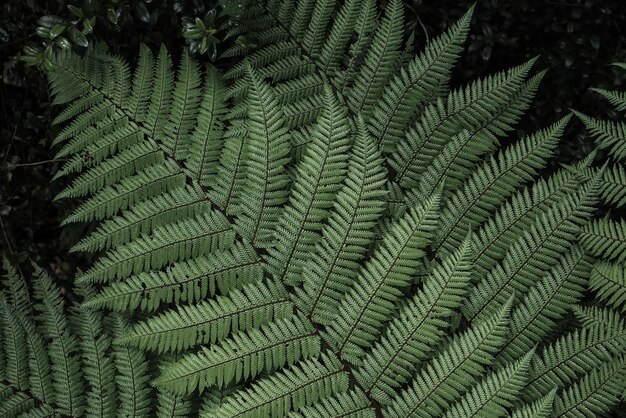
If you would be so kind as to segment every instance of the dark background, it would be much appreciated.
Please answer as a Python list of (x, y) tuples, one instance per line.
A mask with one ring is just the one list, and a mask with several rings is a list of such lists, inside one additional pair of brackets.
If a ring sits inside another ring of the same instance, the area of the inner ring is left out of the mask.
[[(457, 87), (477, 77), (516, 65), (536, 55), (541, 55), (535, 69), (549, 69), (532, 108), (520, 123), (516, 136), (533, 131), (554, 122), (572, 108), (598, 116), (619, 117), (587, 89), (592, 86), (626, 89), (626, 75), (608, 66), (611, 62), (625, 60), (626, 5), (623, 0), (504, 1), (500, 0), (482, 0), (477, 4), (467, 47), (455, 70), (451, 87)], [(76, 267), (87, 265), (81, 257), (66, 250), (84, 232), (78, 227), (60, 229), (60, 219), (71, 209), (66, 202), (50, 203), (62, 184), (48, 183), (61, 162), (56, 162), (49, 147), (51, 135), (49, 98), (44, 77), (34, 68), (25, 66), (14, 59), (27, 43), (41, 43), (35, 32), (37, 17), (52, 14), (71, 19), (65, 1), (9, 0), (0, 4), (0, 51), (2, 76), (0, 82), (0, 221), (0, 249), (21, 262), (31, 257), (63, 280), (73, 275)], [(181, 30), (183, 19), (203, 15), (207, 10), (207, 1), (171, 2), (154, 0), (145, 4), (151, 19), (141, 19), (134, 0), (114, 2), (119, 15), (118, 25), (111, 25), (102, 14), (111, 1), (90, 1), (97, 19), (94, 35), (107, 41), (120, 54), (134, 60), (139, 41), (155, 46), (163, 42), (171, 49), (180, 50), (185, 43)], [(440, 33), (468, 9), (472, 1), (431, 0), (406, 1), (407, 31), (415, 32), (418, 50), (431, 38)], [(577, 161), (589, 153), (593, 145), (578, 120), (570, 124), (551, 166)], [(84, 4), (78, 0), (70, 4)]]

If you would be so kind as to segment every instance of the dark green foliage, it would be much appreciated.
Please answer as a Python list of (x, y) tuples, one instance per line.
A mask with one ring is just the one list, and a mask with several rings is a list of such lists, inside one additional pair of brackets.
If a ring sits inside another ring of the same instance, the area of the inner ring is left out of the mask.
[[(279, 0), (249, 5), (231, 34), (255, 39), (254, 45), (235, 43), (223, 53), (229, 61), (204, 68), (184, 50), (177, 68), (165, 47), (156, 52), (142, 45), (135, 68), (97, 43), (82, 56), (62, 50), (51, 56), (46, 69), (54, 104), (64, 109), (54, 123), (62, 126), (53, 143), (68, 160), (54, 179), (73, 183), (57, 197), (83, 200), (63, 222), (95, 224), (73, 249), (96, 254), (88, 268), (74, 279), (83, 300), (76, 308), (80, 333), (76, 337), (53, 282), (38, 269), (33, 291), (41, 329), (52, 340), (47, 350), (29, 349), (27, 344), (4, 345), (8, 385), (38, 406), (77, 416), (91, 409), (143, 417), (155, 413), (225, 417), (307, 416), (558, 416), (581, 410), (587, 415), (606, 413), (621, 399), (624, 379), (624, 324), (617, 311), (576, 308), (590, 281), (602, 296), (610, 292), (598, 274), (617, 274), (592, 267), (593, 256), (623, 262), (622, 224), (590, 222), (602, 193), (606, 170), (591, 167), (591, 158), (539, 179), (571, 117), (503, 145), (530, 104), (545, 73), (533, 70), (534, 59), (449, 92), (449, 76), (468, 32), (473, 9), (415, 57), (403, 33), (401, 1), (391, 1), (379, 18), (373, 1), (326, 2)], [(26, 341), (29, 327), (12, 321), (12, 315), (28, 308), (29, 293), (16, 274), (8, 273), (2, 305), (3, 335)], [(54, 403), (42, 402), (20, 372), (34, 370), (54, 391)], [(561, 327), (575, 308), (578, 318), (569, 331)], [(48, 369), (39, 366), (38, 358), (50, 360)], [(39, 356), (27, 363), (31, 351)]]

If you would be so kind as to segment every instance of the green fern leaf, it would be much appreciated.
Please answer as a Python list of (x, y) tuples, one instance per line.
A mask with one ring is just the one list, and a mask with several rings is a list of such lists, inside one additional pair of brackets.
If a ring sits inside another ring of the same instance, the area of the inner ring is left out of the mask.
[(130, 331), (116, 342), (135, 347), (145, 350), (154, 350), (160, 352), (185, 350), (200, 344), (213, 344), (226, 338), (229, 334), (249, 330), (280, 319), (291, 317), (294, 307), (278, 285), (255, 284), (246, 286), (240, 291), (235, 289), (224, 296), (218, 296), (215, 300), (203, 301), (195, 305), (179, 305), (177, 309), (169, 310), (134, 325)]
[(385, 410), (385, 415), (394, 418), (401, 417), (441, 415), (451, 402), (460, 399), (460, 394), (469, 388), (484, 371), (484, 367), (488, 365), (492, 359), (499, 346), (504, 343), (508, 322), (511, 299), (501, 309), (492, 316), (475, 324), (461, 335), (452, 340), (448, 346), (425, 365), (421, 369), (407, 389), (401, 390)]
[(286, 187), (289, 181), (284, 171), (284, 166), (287, 162), (290, 149), (288, 136), (284, 124), (284, 117), (269, 86), (256, 75), (250, 68), (247, 75), (251, 83), (250, 92), (248, 99), (248, 154), (249, 158), (246, 176), (246, 184), (242, 192), (241, 204), (242, 215), (238, 226), (240, 232), (254, 244), (260, 246), (268, 246), (271, 240), (272, 229), (279, 212), (279, 206), (287, 200)]
[(105, 307), (116, 311), (132, 310), (137, 308), (147, 311), (154, 311), (165, 303), (197, 302), (215, 294), (219, 290), (223, 295), (233, 289), (239, 288), (245, 284), (259, 282), (262, 276), (262, 270), (258, 259), (254, 251), (247, 245), (237, 242), (233, 246), (226, 250), (180, 262), (174, 264), (164, 271), (143, 272), (129, 277), (125, 280), (112, 283), (103, 289), (85, 304), (90, 307), (95, 308)]
[(437, 214), (440, 203), (440, 195), (435, 195), (410, 210), (392, 226), (376, 251), (360, 271), (350, 292), (345, 294), (333, 321), (327, 330), (326, 340), (340, 353), (342, 358), (352, 363), (358, 363), (365, 354), (364, 349), (372, 345), (373, 341), (380, 335), (382, 325), (387, 317), (393, 310), (393, 303), (398, 300), (403, 289), (409, 286), (419, 264), (419, 260), (424, 254), (423, 250), (431, 238), (437, 225)]
[(232, 338), (226, 339), (208, 348), (203, 347), (200, 351), (186, 355), (173, 365), (163, 370), (160, 376), (154, 383), (159, 386), (180, 394), (193, 392), (197, 388), (202, 392), (205, 387), (213, 385), (225, 386), (255, 377), (262, 372), (270, 372), (295, 363), (299, 360), (317, 356), (320, 351), (320, 340), (310, 324), (294, 317), (263, 325), (258, 329), (253, 328), (245, 332), (235, 334)]

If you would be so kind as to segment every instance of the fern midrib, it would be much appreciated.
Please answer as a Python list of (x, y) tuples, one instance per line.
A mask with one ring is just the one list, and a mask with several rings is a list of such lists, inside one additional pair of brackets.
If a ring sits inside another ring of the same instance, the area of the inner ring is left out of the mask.
[[(67, 361), (70, 359), (69, 355), (65, 345), (65, 340), (61, 331), (60, 326), (61, 326), (60, 322), (55, 319), (50, 318), (52, 319), (48, 319), (49, 323), (53, 324), (52, 328), (54, 331), (55, 335), (52, 340), (51, 345), (54, 343), (54, 339), (57, 339), (58, 345), (62, 351), (62, 357), (63, 365), (62, 363), (63, 371), (65, 378), (66, 386), (68, 393), (67, 399), (69, 400), (69, 410), (72, 416), (75, 412), (73, 386), (71, 383), (69, 372), (69, 365)], [(54, 307), (48, 306), (48, 310), (52, 311)], [(47, 305), (51, 302), (43, 301)]]
[(263, 117), (262, 116), (262, 121), (264, 129), (264, 159), (263, 163), (264, 166), (262, 194), (259, 209), (257, 212), (256, 219), (254, 219), (254, 227), (251, 236), (250, 241), (252, 244), (256, 244), (257, 235), (260, 227), (264, 212), (263, 210), (266, 206), (267, 194), (268, 192), (270, 172), (269, 164), (270, 160), (270, 154), (269, 150), (270, 144), (270, 132), (271, 128), (268, 124), (268, 112), (264, 101), (261, 97), (259, 101)]

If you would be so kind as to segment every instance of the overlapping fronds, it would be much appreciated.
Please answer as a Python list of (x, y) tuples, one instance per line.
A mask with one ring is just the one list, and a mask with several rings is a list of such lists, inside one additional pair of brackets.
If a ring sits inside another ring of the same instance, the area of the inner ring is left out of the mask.
[[(54, 179), (69, 183), (56, 198), (81, 200), (64, 223), (88, 223), (89, 229), (72, 250), (96, 254), (85, 272), (76, 277), (81, 304), (70, 309), (71, 322), (49, 277), (35, 282), (34, 299), (15, 271), (6, 276), (0, 301), (3, 381), (13, 410), (108, 416), (109, 411), (128, 416), (282, 417), (549, 416), (583, 411), (587, 415), (605, 413), (618, 402), (624, 379), (625, 322), (618, 311), (591, 306), (574, 309), (578, 325), (570, 322), (575, 303), (586, 303), (587, 286), (608, 305), (622, 310), (625, 304), (623, 263), (626, 257), (624, 222), (611, 219), (589, 222), (599, 198), (622, 206), (626, 179), (621, 165), (599, 169), (591, 166), (594, 155), (539, 179), (571, 116), (518, 140), (507, 140), (531, 102), (545, 73), (533, 71), (534, 60), (449, 91), (449, 77), (468, 33), (473, 9), (416, 55), (413, 38), (405, 36), (402, 1), (392, 0), (380, 13), (374, 0), (272, 0), (249, 3), (225, 30), (234, 41), (214, 66), (203, 66), (185, 50), (174, 60), (163, 46), (158, 53), (142, 45), (135, 70), (100, 44), (89, 48), (82, 57), (64, 49), (52, 57), (49, 78), (54, 103), (62, 108), (55, 120), (61, 130), (54, 141), (59, 156), (68, 159)], [(580, 115), (615, 162), (624, 157), (623, 126)], [(622, 95), (597, 91), (617, 106), (624, 106)], [(501, 139), (511, 144), (499, 151)]]

